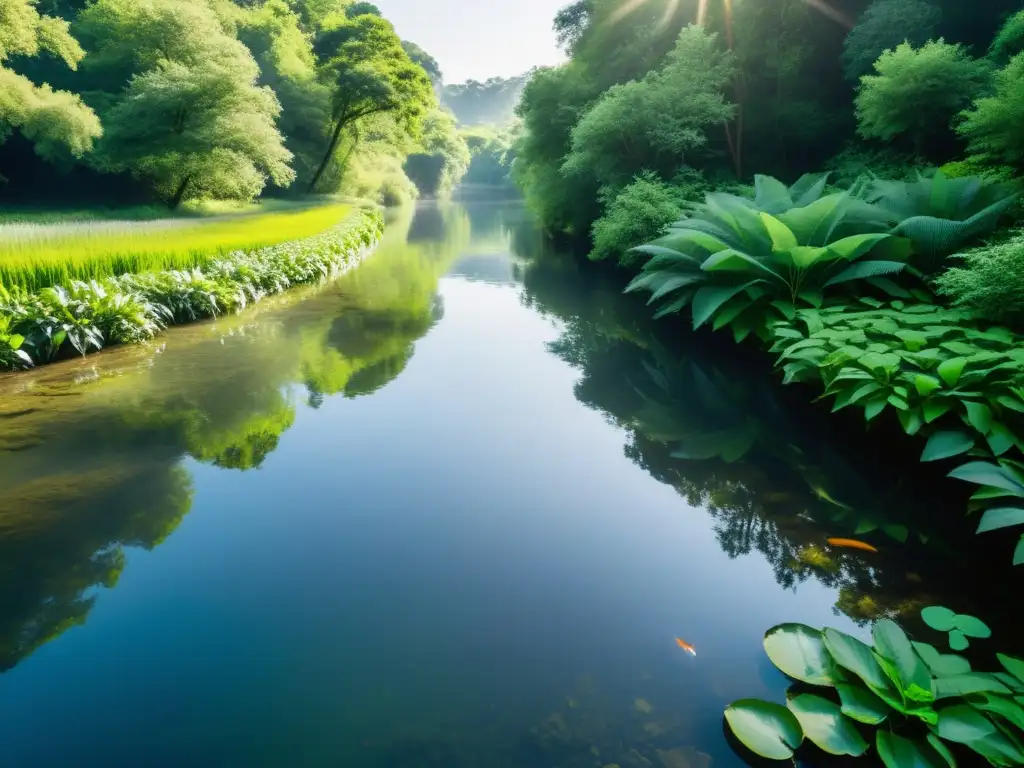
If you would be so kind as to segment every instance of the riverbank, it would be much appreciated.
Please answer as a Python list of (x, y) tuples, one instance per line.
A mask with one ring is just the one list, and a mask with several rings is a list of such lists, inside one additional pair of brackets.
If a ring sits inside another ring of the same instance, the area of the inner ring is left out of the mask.
[(76, 279), (31, 293), (21, 287), (0, 288), (0, 370), (16, 370), (72, 355), (96, 351), (112, 344), (141, 342), (152, 338), (169, 325), (185, 323), (243, 309), (266, 296), (282, 292), (293, 286), (321, 281), (337, 275), (354, 265), (383, 235), (383, 216), (377, 209), (361, 208), (334, 211), (343, 215), (339, 223), (317, 235), (250, 250), (240, 250), (209, 260), (202, 266), (122, 274), (83, 282)]

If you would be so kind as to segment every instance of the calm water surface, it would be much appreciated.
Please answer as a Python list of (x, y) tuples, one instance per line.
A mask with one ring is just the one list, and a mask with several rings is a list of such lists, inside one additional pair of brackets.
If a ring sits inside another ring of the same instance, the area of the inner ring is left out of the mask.
[[(266, 304), (244, 315), (170, 332), (154, 347), (124, 349), (0, 381), (0, 766), (493, 766), (527, 768), (618, 765), (702, 768), (743, 764), (723, 736), (721, 712), (736, 697), (781, 697), (785, 684), (760, 649), (764, 630), (784, 620), (829, 625), (857, 634), (872, 617), (901, 614), (913, 631), (917, 608), (937, 601), (991, 618), (1000, 590), (978, 588), (970, 574), (987, 553), (954, 554), (971, 529), (940, 519), (942, 485), (918, 482), (905, 467), (884, 471), (888, 438), (866, 442), (862, 433), (781, 400), (767, 371), (656, 329), (643, 309), (548, 250), (516, 204), (467, 204), (394, 215), (385, 243), (365, 264), (333, 284)], [(830, 551), (824, 538), (855, 533), (880, 547), (878, 556)], [(704, 434), (707, 459), (673, 458), (679, 440)], [(698, 648), (694, 658), (675, 647), (677, 636)], [(725, 462), (713, 445), (743, 448)]]

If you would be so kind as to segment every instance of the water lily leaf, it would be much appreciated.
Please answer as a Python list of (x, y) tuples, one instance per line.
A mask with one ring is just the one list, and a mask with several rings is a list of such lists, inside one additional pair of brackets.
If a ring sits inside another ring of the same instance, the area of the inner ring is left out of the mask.
[(854, 684), (841, 683), (835, 686), (840, 697), (842, 713), (853, 720), (871, 725), (878, 724), (885, 720), (892, 710), (884, 701), (864, 687)]
[(831, 686), (835, 683), (835, 665), (824, 645), (820, 631), (796, 622), (776, 626), (767, 632), (763, 642), (766, 653), (775, 666), (791, 678), (814, 685)]
[(963, 357), (955, 357), (947, 360), (940, 364), (936, 370), (937, 373), (948, 386), (955, 386), (961, 377), (963, 370), (967, 363), (967, 358)]
[(781, 760), (790, 759), (803, 740), (803, 734), (799, 722), (787, 708), (777, 704), (754, 699), (743, 699), (732, 703), (725, 711), (725, 718), (730, 728), (739, 741), (756, 754), (767, 759)]
[(966, 452), (975, 446), (975, 439), (963, 431), (954, 430), (952, 431), (938, 431), (929, 438), (921, 457), (921, 461), (932, 461), (952, 457)]
[(949, 698), (955, 696), (964, 696), (977, 693), (1000, 693), (1009, 694), (1010, 690), (998, 680), (992, 676), (984, 673), (969, 673), (963, 675), (939, 678), (935, 681), (936, 699)]
[(955, 620), (956, 628), (970, 638), (986, 639), (991, 637), (991, 630), (984, 622), (977, 618), (969, 615), (957, 615)]
[(876, 648), (881, 656), (894, 664), (903, 692), (908, 699), (917, 702), (930, 702), (936, 698), (932, 690), (931, 676), (926, 666), (917, 654), (903, 630), (894, 622), (888, 619), (883, 619), (875, 623), (872, 633)]
[(941, 768), (946, 764), (944, 758), (934, 753), (927, 743), (915, 742), (883, 729), (877, 732), (876, 741), (876, 748), (881, 759), (886, 768)]
[(1024, 707), (1009, 699), (984, 693), (977, 696), (972, 696), (969, 700), (971, 705), (980, 710), (997, 714), (1004, 718), (1022, 731), (1024, 731)]
[(966, 650), (969, 646), (969, 642), (963, 632), (955, 629), (949, 633), (949, 642), (951, 649), (958, 651)]
[(1017, 525), (1024, 524), (1024, 508), (1019, 508), (1004, 507), (1000, 508), (994, 508), (986, 510), (979, 524), (977, 533), (981, 533)]
[(955, 612), (943, 606), (929, 606), (921, 610), (921, 616), (926, 625), (938, 631), (947, 632), (955, 628), (954, 620), (956, 616)]
[(787, 705), (798, 721), (806, 737), (828, 754), (858, 756), (864, 754), (869, 746), (851, 722), (844, 717), (838, 705), (831, 701), (812, 694), (800, 694), (788, 700)]
[(997, 658), (1004, 668), (1024, 685), (1024, 661), (1004, 654), (998, 653)]
[(827, 650), (837, 664), (860, 678), (874, 691), (888, 691), (890, 687), (889, 681), (870, 646), (857, 639), (831, 628), (825, 628), (822, 634), (823, 641)]

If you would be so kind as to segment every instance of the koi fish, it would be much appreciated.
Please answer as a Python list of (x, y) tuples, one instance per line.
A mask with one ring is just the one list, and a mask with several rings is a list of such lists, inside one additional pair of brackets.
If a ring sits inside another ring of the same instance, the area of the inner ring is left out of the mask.
[(861, 550), (874, 553), (878, 552), (877, 548), (867, 543), (852, 539), (840, 538), (828, 538), (827, 543), (832, 546), (839, 547), (843, 547)]
[(677, 637), (675, 640), (676, 644), (683, 650), (689, 653), (694, 656), (696, 656), (696, 652), (695, 647), (680, 638)]

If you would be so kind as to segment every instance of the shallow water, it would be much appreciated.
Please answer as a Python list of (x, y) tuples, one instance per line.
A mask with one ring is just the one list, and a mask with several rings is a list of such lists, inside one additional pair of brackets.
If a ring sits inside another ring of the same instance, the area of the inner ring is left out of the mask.
[[(889, 614), (922, 633), (916, 610), (934, 602), (986, 617), (1010, 651), (1016, 628), (994, 610), (1020, 583), (985, 575), (957, 491), (920, 474), (905, 444), (805, 406), (806, 392), (781, 393), (757, 360), (649, 322), (645, 308), (547, 247), (516, 203), (468, 203), (395, 215), (379, 252), (334, 284), (293, 294), (237, 317), (173, 330), (152, 347), (124, 349), (0, 380), (0, 704), (0, 766), (510, 766), (723, 766), (743, 764), (723, 736), (721, 710), (736, 697), (781, 698), (786, 683), (765, 658), (760, 637), (773, 624), (797, 620), (863, 635), (866, 620)], [(736, 461), (671, 457), (679, 438), (696, 433), (726, 434), (750, 449)], [(879, 547), (878, 555), (829, 549), (824, 538), (855, 533)], [(676, 636), (696, 646), (696, 658), (675, 647)]]

